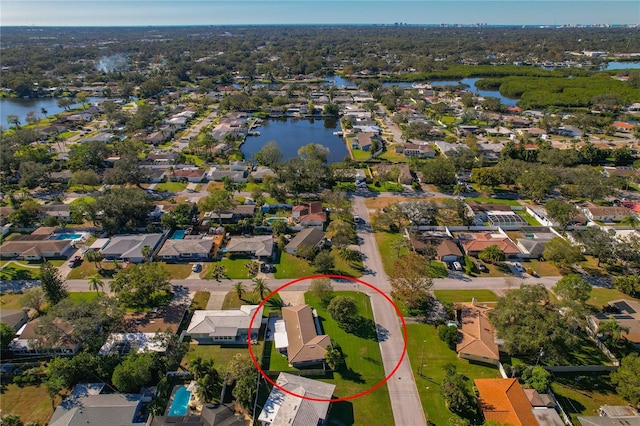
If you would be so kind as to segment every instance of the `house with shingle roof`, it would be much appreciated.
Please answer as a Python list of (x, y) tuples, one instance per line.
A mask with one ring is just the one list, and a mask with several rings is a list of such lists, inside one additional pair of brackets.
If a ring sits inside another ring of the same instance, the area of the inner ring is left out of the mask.
[(622, 220), (626, 217), (632, 214), (631, 210), (622, 206), (599, 206), (588, 201), (583, 209), (584, 214), (590, 221), (598, 221), (607, 223), (614, 222), (618, 222)]
[(15, 355), (31, 355), (35, 354), (46, 355), (71, 355), (77, 353), (80, 347), (81, 342), (72, 336), (75, 327), (69, 322), (60, 318), (53, 319), (51, 325), (57, 329), (58, 333), (51, 333), (46, 339), (37, 332), (43, 317), (39, 317), (25, 324), (17, 333), (18, 336), (10, 343), (9, 350)]
[(510, 378), (508, 379), (475, 379), (474, 384), (479, 394), (478, 402), (484, 416), (487, 421), (494, 421), (501, 424), (507, 424), (515, 426), (535, 426), (540, 425), (532, 412), (532, 407), (522, 387), (516, 378)]
[[(286, 339), (287, 345), (282, 352), (286, 352), (287, 357), (290, 365), (296, 368), (324, 363), (326, 353), (326, 349), (331, 343), (330, 336), (319, 334), (313, 314), (310, 306), (305, 304), (291, 307), (284, 307), (281, 311), (284, 324), (286, 331)], [(276, 329), (280, 328), (276, 322)]]
[(246, 255), (259, 258), (270, 258), (274, 255), (273, 247), (274, 243), (273, 236), (269, 235), (264, 236), (253, 236), (249, 237), (241, 236), (235, 236), (230, 238), (223, 250), (230, 254)]
[(598, 313), (589, 317), (589, 326), (593, 332), (597, 333), (601, 322), (609, 320), (613, 318), (620, 326), (628, 327), (629, 331), (622, 333), (622, 337), (637, 347), (640, 347), (640, 302), (630, 299), (619, 299), (608, 302), (613, 312), (606, 312)]
[(29, 238), (32, 236), (25, 236), (25, 239), (15, 237), (0, 245), (0, 258), (17, 258), (27, 260), (40, 260), (44, 258), (57, 258), (66, 257), (74, 244), (72, 240), (52, 240)]
[(157, 253), (155, 257), (163, 261), (171, 261), (197, 259), (206, 259), (212, 256), (214, 242), (212, 238), (205, 239), (199, 236), (195, 236), (198, 238), (190, 238), (188, 236), (183, 239), (167, 239)]
[(460, 319), (461, 325), (459, 331), (460, 337), (456, 347), (456, 351), (459, 357), (473, 361), (496, 365), (499, 363), (500, 357), (498, 344), (495, 341), (495, 330), (489, 320), (487, 314), (492, 309), (486, 306), (480, 305), (474, 301), (470, 303), (458, 304), (457, 309), (460, 313)]
[[(249, 337), (253, 340), (258, 339), (258, 332), (261, 324), (263, 308), (258, 305), (242, 305), (239, 309), (221, 310), (196, 310), (186, 331), (187, 335), (200, 344), (246, 344)], [(256, 317), (251, 325), (251, 319)]]
[(285, 251), (290, 254), (296, 255), (298, 248), (303, 246), (314, 247), (319, 247), (323, 245), (325, 241), (325, 233), (319, 229), (311, 227), (312, 228), (306, 228), (299, 232), (285, 247)]
[(264, 426), (276, 426), (280, 425), (295, 426), (318, 426), (326, 424), (330, 403), (336, 385), (334, 385), (288, 373), (281, 372), (276, 380), (276, 384), (290, 392), (286, 393), (281, 389), (274, 386), (257, 420)]
[(137, 263), (143, 262), (145, 257), (142, 253), (143, 247), (147, 246), (151, 248), (154, 254), (166, 234), (157, 233), (152, 234), (124, 235), (113, 236), (107, 245), (100, 250), (106, 260), (122, 260)]

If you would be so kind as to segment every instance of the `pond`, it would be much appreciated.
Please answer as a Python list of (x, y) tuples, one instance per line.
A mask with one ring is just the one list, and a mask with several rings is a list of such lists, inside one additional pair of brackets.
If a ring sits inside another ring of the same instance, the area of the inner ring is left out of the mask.
[(609, 62), (606, 66), (601, 68), (601, 69), (606, 70), (612, 70), (633, 69), (640, 69), (640, 62)]
[(255, 130), (259, 131), (259, 136), (248, 136), (241, 147), (241, 151), (246, 159), (254, 158), (256, 153), (269, 141), (276, 141), (283, 154), (283, 160), (296, 157), (298, 149), (308, 144), (313, 143), (321, 144), (329, 149), (328, 159), (329, 163), (339, 162), (349, 155), (345, 143), (341, 137), (333, 134), (341, 130), (337, 119), (300, 119), (286, 118), (284, 119), (270, 119), (264, 120), (263, 125)]
[[(10, 115), (16, 115), (22, 124), (26, 123), (26, 117), (29, 112), (35, 112), (43, 119), (45, 115), (42, 111), (44, 108), (47, 116), (57, 114), (65, 110), (57, 105), (58, 99), (49, 97), (47, 98), (0, 98), (0, 125), (8, 128), (7, 117)], [(87, 102), (94, 102), (101, 98), (96, 98), (90, 97)], [(71, 108), (79, 107), (79, 104), (75, 104)]]

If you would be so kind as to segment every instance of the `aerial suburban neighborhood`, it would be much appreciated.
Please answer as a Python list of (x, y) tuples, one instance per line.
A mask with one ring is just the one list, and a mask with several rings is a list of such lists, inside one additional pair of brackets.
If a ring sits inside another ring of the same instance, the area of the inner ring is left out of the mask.
[(0, 139), (0, 425), (403, 425), (468, 425), (577, 426), (640, 425), (640, 39), (637, 26), (536, 28), (471, 26), (346, 26), (2, 28), (0, 91), (3, 120)]

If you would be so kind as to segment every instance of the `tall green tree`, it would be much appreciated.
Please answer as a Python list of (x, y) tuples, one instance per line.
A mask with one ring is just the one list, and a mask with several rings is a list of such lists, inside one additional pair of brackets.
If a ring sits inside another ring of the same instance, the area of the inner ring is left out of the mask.
[(267, 285), (265, 280), (266, 279), (257, 277), (258, 278), (253, 278), (253, 287), (256, 294), (258, 294), (261, 299), (264, 299), (265, 295), (265, 293), (267, 293), (271, 291)]
[(16, 334), (13, 328), (4, 322), (0, 322), (0, 348), (2, 351), (6, 351), (14, 337), (16, 337)]
[(418, 310), (425, 307), (430, 298), (430, 290), (433, 284), (427, 265), (425, 258), (418, 254), (411, 252), (397, 260), (394, 264), (392, 272), (389, 278), (392, 289), (392, 295), (398, 298), (412, 310)]
[(56, 266), (47, 261), (42, 263), (40, 269), (40, 280), (47, 300), (52, 306), (63, 300), (68, 295), (65, 283)]
[(491, 245), (479, 253), (478, 256), (480, 259), (488, 263), (497, 264), (505, 260), (505, 252), (496, 245)]
[(153, 379), (153, 356), (149, 353), (130, 353), (115, 369), (113, 373), (112, 380), (113, 385), (120, 391), (126, 393), (138, 393), (142, 387), (151, 383)]
[(556, 306), (551, 304), (546, 288), (542, 284), (522, 285), (519, 289), (511, 290), (503, 297), (499, 298), (498, 304), (489, 314), (489, 319), (497, 331), (498, 338), (504, 339), (504, 350), (511, 354), (524, 356), (533, 359), (543, 350), (545, 354), (545, 358), (554, 361), (562, 359), (564, 355), (576, 343), (576, 336), (571, 330), (569, 319), (561, 315)]
[(352, 297), (346, 296), (335, 296), (330, 302), (327, 307), (327, 311), (335, 321), (336, 321), (342, 326), (349, 326), (353, 324), (356, 319), (358, 314), (356, 301)]
[(611, 381), (616, 387), (617, 393), (625, 399), (629, 403), (637, 408), (640, 407), (640, 386), (637, 385), (640, 383), (640, 356), (634, 353), (624, 357), (621, 361), (620, 367), (616, 371), (611, 374)]
[(221, 213), (230, 210), (234, 204), (231, 193), (225, 190), (216, 190), (209, 193), (211, 194), (198, 202), (198, 207), (201, 212), (205, 212), (212, 211), (216, 213), (219, 219), (219, 223), (222, 224), (222, 220)]
[(250, 411), (253, 407), (258, 376), (258, 372), (250, 358), (241, 354), (236, 354), (236, 356), (231, 360), (227, 366), (227, 385), (234, 385), (232, 393), (235, 399), (236, 403), (245, 409)]
[(233, 289), (236, 293), (238, 297), (239, 300), (241, 300), (243, 295), (246, 290), (246, 288), (243, 282), (239, 281), (233, 285)]
[(88, 282), (90, 291), (95, 291), (99, 295), (100, 291), (104, 291), (104, 284), (100, 277), (100, 275), (96, 274), (95, 274), (90, 277), (89, 278)]
[(333, 255), (327, 250), (321, 250), (315, 257), (313, 263), (316, 271), (320, 273), (330, 273), (334, 269), (335, 265), (335, 261)]
[(152, 306), (156, 306), (161, 303), (166, 303), (170, 297), (171, 289), (171, 285), (168, 279), (169, 275), (166, 269), (160, 263), (150, 262), (151, 263), (136, 264), (120, 271), (110, 283), (110, 289), (115, 293), (118, 300), (127, 307), (134, 308), (142, 308)]
[(545, 259), (554, 263), (560, 266), (567, 267), (583, 259), (582, 253), (579, 247), (574, 245), (560, 237), (556, 237), (546, 243), (543, 251), (543, 255)]

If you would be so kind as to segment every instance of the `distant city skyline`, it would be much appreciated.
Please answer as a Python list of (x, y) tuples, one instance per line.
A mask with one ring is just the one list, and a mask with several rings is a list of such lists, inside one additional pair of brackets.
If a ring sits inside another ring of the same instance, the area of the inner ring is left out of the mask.
[(38, 1), (22, 0), (2, 0), (0, 7), (0, 25), (5, 26), (79, 26), (228, 25), (331, 24), (391, 24), (400, 23), (414, 25), (458, 24), (467, 25), (480, 24), (498, 25), (640, 25), (640, 2), (636, 0), (509, 0), (493, 1), (471, 0), (403, 0), (399, 1), (383, 0), (292, 0), (278, 1), (232, 0), (224, 1), (186, 0), (136, 0), (132, 1), (110, 0), (42, 0)]

